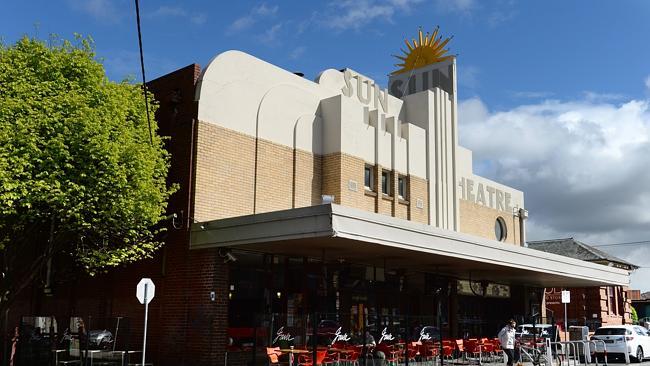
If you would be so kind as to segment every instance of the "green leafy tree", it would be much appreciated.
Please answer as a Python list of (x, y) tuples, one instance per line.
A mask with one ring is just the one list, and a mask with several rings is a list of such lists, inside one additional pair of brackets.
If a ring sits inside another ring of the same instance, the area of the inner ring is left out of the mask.
[[(92, 39), (78, 36), (71, 42), (53, 38), (48, 43), (26, 37), (9, 46), (0, 44), (0, 253), (3, 265), (0, 286), (0, 309), (5, 311), (21, 290), (32, 284), (43, 284), (52, 260), (76, 264), (91, 275), (109, 268), (149, 257), (162, 245), (158, 237), (168, 198), (175, 188), (166, 186), (169, 158), (152, 120), (153, 138), (151, 142), (141, 85), (135, 85), (127, 81), (116, 83), (108, 80), (102, 64), (96, 60)], [(149, 103), (152, 117), (155, 108)]]
[(636, 309), (632, 306), (630, 306), (631, 312), (631, 319), (633, 324), (638, 324), (639, 319), (638, 316)]

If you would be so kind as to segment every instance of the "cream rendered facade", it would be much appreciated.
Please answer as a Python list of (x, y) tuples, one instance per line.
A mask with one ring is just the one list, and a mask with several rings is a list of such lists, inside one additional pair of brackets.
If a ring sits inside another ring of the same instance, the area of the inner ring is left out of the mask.
[[(197, 86), (198, 122), (194, 192), (195, 220), (202, 221), (316, 205), (321, 203), (322, 195), (333, 195), (335, 203), (455, 231), (495, 239), (495, 223), (498, 218), (507, 226), (505, 242), (521, 245), (520, 213), (524, 206), (524, 193), (473, 174), (471, 151), (459, 146), (457, 127), (455, 60), (427, 66), (403, 82), (404, 76), (391, 78), (392, 92), (378, 87), (373, 80), (349, 69), (342, 71), (327, 69), (313, 82), (242, 52), (229, 51), (219, 55), (205, 68)], [(444, 84), (427, 81), (428, 75), (438, 75), (448, 81)], [(388, 194), (382, 193), (382, 175), (388, 178)], [(372, 182), (366, 188), (365, 168), (370, 168)], [(398, 194), (398, 183), (406, 185), (402, 195)], [(415, 85), (408, 80), (424, 80)], [(400, 82), (408, 87), (398, 89)]]

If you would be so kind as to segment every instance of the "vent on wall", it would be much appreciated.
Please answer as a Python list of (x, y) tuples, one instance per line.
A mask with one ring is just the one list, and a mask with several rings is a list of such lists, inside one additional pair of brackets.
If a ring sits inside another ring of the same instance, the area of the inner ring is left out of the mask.
[(358, 192), (358, 184), (357, 182), (353, 180), (349, 180), (348, 183), (348, 187), (350, 191)]
[(417, 200), (416, 198), (416, 207), (420, 209), (424, 208), (423, 207), (423, 200), (418, 198)]

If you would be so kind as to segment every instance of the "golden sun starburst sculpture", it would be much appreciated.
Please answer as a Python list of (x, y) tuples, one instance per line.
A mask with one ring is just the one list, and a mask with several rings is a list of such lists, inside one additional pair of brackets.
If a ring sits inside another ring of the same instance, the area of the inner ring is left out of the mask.
[(449, 50), (444, 48), (453, 37), (449, 37), (442, 41), (442, 36), (438, 36), (439, 27), (436, 27), (432, 34), (427, 33), (424, 36), (422, 30), (419, 30), (419, 40), (412, 39), (412, 43), (407, 40), (404, 41), (409, 50), (400, 49), (404, 54), (404, 56), (393, 55), (403, 62), (394, 65), (401, 68), (392, 73), (393, 75), (402, 73), (428, 65), (451, 59), (454, 56), (447, 54)]

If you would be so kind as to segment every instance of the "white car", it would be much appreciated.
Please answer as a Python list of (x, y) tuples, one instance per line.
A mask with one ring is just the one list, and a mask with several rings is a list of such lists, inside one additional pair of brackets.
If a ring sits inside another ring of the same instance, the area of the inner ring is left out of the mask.
[[(608, 356), (615, 355), (624, 355), (626, 351), (626, 346), (631, 359), (637, 362), (642, 362), (644, 358), (650, 357), (650, 335), (647, 329), (634, 325), (611, 325), (601, 327), (597, 329), (591, 339), (604, 341), (606, 348), (606, 353)], [(597, 356), (603, 355), (605, 350), (602, 342), (596, 342), (595, 348), (595, 352)], [(590, 347), (593, 349), (593, 345)]]

